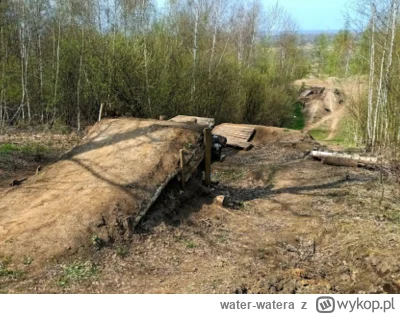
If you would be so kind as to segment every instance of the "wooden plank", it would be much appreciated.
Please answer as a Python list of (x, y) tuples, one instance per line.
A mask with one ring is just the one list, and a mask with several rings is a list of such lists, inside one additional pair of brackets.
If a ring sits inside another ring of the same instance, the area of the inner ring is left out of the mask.
[(201, 163), (204, 159), (204, 147), (199, 147), (194, 150), (195, 151), (189, 152), (185, 151), (184, 160), (184, 173), (181, 172), (178, 176), (178, 180), (180, 181), (184, 180), (186, 184), (189, 180), (193, 174), (198, 168)]
[(213, 127), (215, 124), (215, 120), (212, 118), (201, 117), (191, 116), (179, 115), (171, 119), (170, 120), (170, 121), (180, 123), (193, 123), (193, 121), (196, 121), (197, 124), (202, 125), (209, 127)]
[(205, 128), (204, 130), (205, 150), (205, 185), (210, 188), (211, 182), (211, 174), (212, 144), (212, 138), (211, 129), (209, 128)]
[(241, 148), (247, 150), (254, 146), (249, 142), (255, 133), (255, 128), (251, 126), (231, 124), (226, 123), (216, 126), (213, 130), (212, 134), (223, 136), (227, 138), (227, 145), (229, 146)]
[(237, 125), (233, 124), (223, 124), (216, 126), (213, 130), (213, 134), (225, 136), (226, 135), (232, 134), (236, 134), (247, 135), (247, 140), (249, 140), (253, 136), (255, 132), (255, 128), (250, 126)]
[(227, 145), (234, 147), (241, 148), (246, 151), (251, 149), (253, 146), (253, 144), (249, 142), (237, 140), (231, 140)]
[(186, 178), (185, 159), (184, 155), (185, 153), (184, 149), (181, 149), (180, 152), (180, 160), (181, 174), (182, 178), (181, 182), (183, 190), (185, 187), (185, 183), (186, 183), (184, 178)]

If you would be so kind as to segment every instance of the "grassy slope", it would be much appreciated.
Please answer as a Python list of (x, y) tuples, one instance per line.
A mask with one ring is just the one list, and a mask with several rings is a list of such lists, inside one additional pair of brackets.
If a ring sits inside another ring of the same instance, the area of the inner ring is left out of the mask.
[(302, 130), (305, 126), (305, 118), (303, 112), (303, 108), (302, 103), (298, 102), (293, 105), (294, 107), (293, 115), (288, 119), (284, 125), (285, 129), (286, 128), (297, 130)]

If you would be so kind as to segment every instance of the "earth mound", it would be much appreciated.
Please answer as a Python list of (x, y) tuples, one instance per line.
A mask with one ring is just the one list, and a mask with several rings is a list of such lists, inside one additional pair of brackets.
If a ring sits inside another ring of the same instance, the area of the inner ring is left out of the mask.
[(179, 172), (179, 152), (182, 148), (192, 151), (201, 145), (201, 127), (197, 126), (164, 121), (132, 119), (106, 119), (94, 126), (80, 144), (64, 155), (62, 159), (26, 181), (20, 186), (11, 187), (0, 193), (0, 260), (12, 257), (15, 263), (21, 262), (28, 256), (38, 262), (75, 253), (82, 248), (125, 237), (131, 232), (132, 226), (140, 215), (151, 205), (158, 190)]

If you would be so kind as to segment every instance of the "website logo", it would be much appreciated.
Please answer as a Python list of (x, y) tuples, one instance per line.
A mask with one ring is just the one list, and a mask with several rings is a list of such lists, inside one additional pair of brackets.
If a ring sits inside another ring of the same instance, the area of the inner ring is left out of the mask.
[(316, 308), (317, 312), (322, 313), (333, 313), (335, 310), (335, 299), (331, 297), (319, 297), (316, 301)]

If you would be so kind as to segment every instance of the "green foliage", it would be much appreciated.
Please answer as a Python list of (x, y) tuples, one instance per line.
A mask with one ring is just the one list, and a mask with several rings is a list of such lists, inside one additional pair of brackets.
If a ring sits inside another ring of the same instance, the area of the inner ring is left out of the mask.
[(28, 266), (32, 264), (33, 260), (33, 258), (29, 256), (26, 256), (24, 259), (23, 264), (24, 262), (24, 265)]
[(217, 181), (230, 182), (235, 182), (242, 179), (246, 176), (247, 171), (244, 167), (240, 169), (227, 169), (222, 171), (214, 172), (212, 173), (213, 177), (213, 179)]
[(186, 247), (190, 249), (193, 249), (197, 247), (197, 245), (192, 241), (187, 241), (186, 243)]
[(63, 265), (62, 273), (58, 281), (59, 285), (63, 287), (67, 286), (72, 283), (80, 282), (85, 280), (89, 280), (98, 277), (98, 268), (93, 263), (89, 262), (76, 262), (68, 265)]
[(0, 280), (3, 276), (3, 278), (10, 279), (16, 279), (22, 277), (24, 274), (24, 272), (19, 270), (15, 270), (8, 268), (9, 264), (9, 261), (0, 261)]
[[(108, 16), (113, 10), (111, 3), (81, 6), (69, 11), (61, 0), (46, 3), (40, 15), (36, 12), (33, 0), (23, 1), (24, 11), (6, 2), (0, 14), (4, 21), (4, 39), (0, 44), (0, 65), (4, 65), (5, 71), (0, 74), (0, 80), (4, 85), (2, 102), (9, 108), (7, 114), (12, 117), (15, 113), (17, 120), (28, 120), (28, 99), (32, 118), (28, 123), (44, 123), (65, 134), (78, 124), (78, 113), (82, 124), (92, 124), (97, 120), (100, 104), (105, 103), (105, 116), (132, 116), (140, 118), (157, 118), (160, 114), (169, 117), (180, 114), (214, 117), (217, 122), (243, 122), (281, 126), (291, 113), (296, 96), (291, 87), (291, 82), (307, 74), (310, 65), (300, 46), (299, 37), (295, 32), (285, 31), (270, 40), (252, 32), (258, 29), (257, 20), (250, 17), (256, 10), (249, 5), (244, 8), (243, 20), (232, 21), (229, 27), (223, 27), (221, 21), (238, 13), (235, 8), (226, 8), (227, 12), (220, 12), (215, 40), (212, 13), (215, 8), (212, 2), (210, 8), (201, 12), (196, 46), (194, 43), (194, 21), (188, 4), (175, 2), (164, 12), (158, 12), (150, 5), (122, 6), (115, 16), (111, 14), (110, 20), (95, 21), (99, 16)], [(21, 47), (26, 47), (28, 52), (26, 73), (21, 60)], [(25, 41), (16, 35), (23, 25), (28, 30)], [(26, 93), (24, 97), (21, 82), (25, 82)], [(149, 19), (130, 18), (144, 15)], [(23, 102), (22, 112), (17, 111)], [(193, 52), (197, 48), (196, 60)]]
[(4, 154), (19, 153), (27, 155), (48, 154), (51, 150), (50, 148), (44, 145), (39, 143), (31, 142), (32, 143), (27, 143), (20, 146), (12, 143), (5, 143), (0, 145), (0, 154)]
[(386, 211), (383, 216), (383, 217), (389, 221), (394, 222), (392, 223), (400, 224), (400, 210), (392, 210), (390, 211)]
[(358, 71), (363, 70), (359, 66), (359, 56), (353, 52), (359, 53), (363, 43), (356, 40), (352, 32), (348, 30), (341, 30), (331, 39), (328, 35), (324, 34), (319, 35), (316, 39), (314, 52), (318, 62), (318, 74), (339, 77), (345, 77), (356, 74), (362, 74)]
[(0, 277), (5, 277), (9, 279), (14, 279), (19, 278), (24, 275), (24, 272), (22, 271), (16, 270), (12, 270), (5, 268), (0, 268)]
[(129, 249), (125, 246), (118, 246), (116, 249), (116, 253), (119, 257), (123, 258), (127, 256), (128, 256), (129, 252)]
[(328, 137), (329, 131), (324, 129), (314, 129), (309, 131), (310, 135), (317, 141), (324, 140)]
[(71, 132), (71, 127), (67, 125), (66, 125), (60, 118), (55, 120), (52, 128), (52, 132), (60, 134), (67, 134)]
[(290, 118), (285, 121), (284, 127), (290, 129), (299, 130), (303, 130), (305, 126), (305, 119), (303, 111), (303, 104), (299, 102), (297, 102), (293, 105), (294, 109), (293, 114)]
[(0, 145), (0, 154), (8, 154), (14, 152), (19, 151), (20, 148), (16, 145), (11, 143), (5, 143)]
[(92, 235), (91, 240), (91, 242), (93, 246), (96, 250), (100, 250), (105, 244), (103, 240), (98, 236), (96, 235)]

